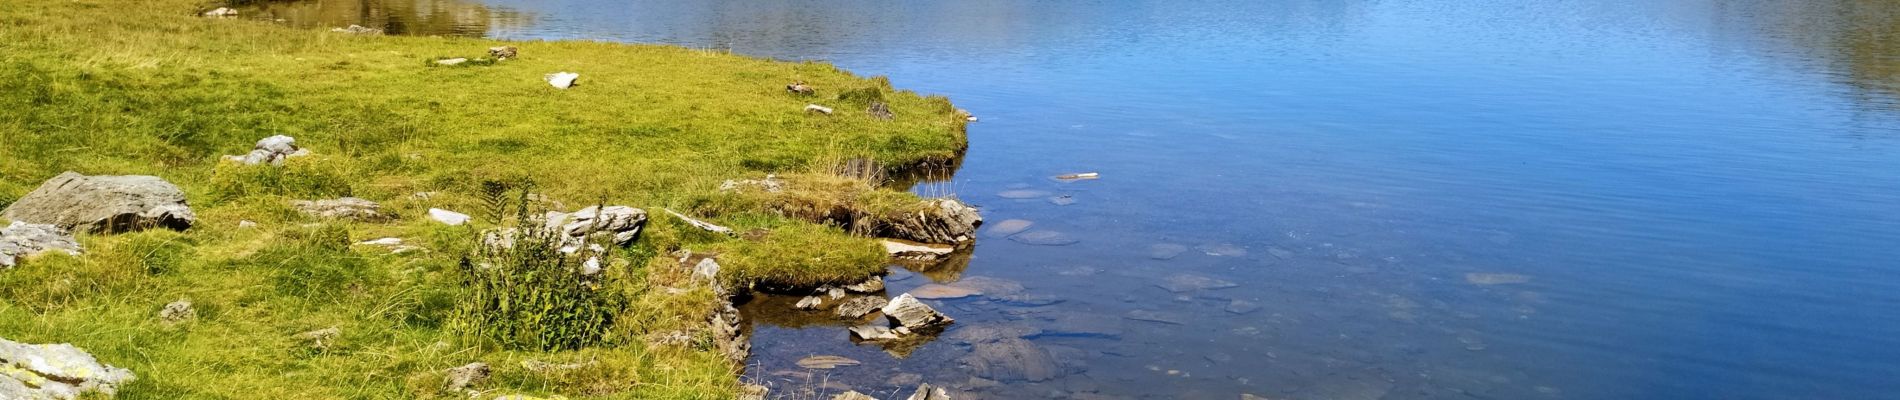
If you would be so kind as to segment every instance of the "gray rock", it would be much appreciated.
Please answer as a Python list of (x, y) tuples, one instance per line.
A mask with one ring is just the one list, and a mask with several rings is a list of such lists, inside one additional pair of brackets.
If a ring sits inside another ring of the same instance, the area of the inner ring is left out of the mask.
[(316, 350), (328, 350), (331, 346), (341, 334), (340, 328), (335, 327), (328, 328), (305, 332), (293, 336), (293, 338)]
[(610, 234), (614, 244), (627, 245), (633, 242), (648, 218), (644, 210), (627, 206), (591, 206), (568, 214), (551, 213), (547, 223), (549, 228), (557, 229), (571, 239), (582, 239), (595, 234)]
[(832, 400), (877, 400), (876, 398), (854, 391), (847, 391), (832, 397)]
[(392, 219), (391, 215), (382, 212), (379, 204), (368, 200), (352, 197), (323, 200), (298, 200), (292, 202), (292, 206), (300, 212), (313, 217), (328, 219), (338, 219), (368, 222), (382, 222)]
[(1047, 230), (1036, 230), (1015, 235), (1008, 237), (1013, 241), (1025, 244), (1043, 246), (1063, 246), (1070, 245), (1080, 242), (1065, 233)]
[(1048, 380), (1059, 376), (1062, 370), (1046, 351), (1027, 340), (1015, 338), (1008, 338), (972, 344), (973, 353), (957, 359), (976, 376), (1002, 381), (1022, 381), (1039, 382)]
[(294, 138), (283, 135), (275, 135), (262, 139), (256, 143), (250, 152), (241, 156), (225, 156), (224, 159), (248, 165), (255, 165), (266, 164), (274, 166), (281, 166), (286, 159), (309, 155), (309, 151), (296, 146)]
[(332, 28), (331, 32), (359, 35), (381, 35), (385, 32), (381, 29), (371, 28), (353, 24), (347, 27), (339, 28)]
[(822, 307), (825, 302), (825, 297), (816, 295), (812, 296), (807, 296), (803, 298), (794, 305), (795, 308), (806, 310), (814, 310)]
[(918, 388), (907, 400), (951, 400), (950, 397), (942, 387), (935, 387), (927, 383), (925, 384), (920, 384)]
[(883, 341), (896, 340), (903, 337), (888, 327), (876, 325), (858, 325), (848, 329), (853, 336), (861, 340), (870, 341)]
[(480, 362), (475, 362), (459, 367), (448, 369), (446, 376), (444, 386), (447, 391), (454, 392), (459, 392), (477, 387), (486, 382), (490, 375), (490, 365)]
[(730, 228), (693, 218), (687, 216), (670, 209), (662, 209), (671, 215), (682, 220), (692, 226), (710, 232), (731, 236), (736, 236), (736, 233)]
[(1005, 322), (1006, 323), (989, 323), (957, 328), (945, 334), (944, 338), (960, 343), (967, 344), (983, 343), (1007, 339), (1018, 339), (1034, 337), (1043, 333), (1042, 329), (1026, 324)]
[(770, 393), (770, 389), (766, 386), (755, 384), (744, 384), (741, 388), (738, 400), (766, 400)]
[(970, 242), (974, 240), (978, 224), (982, 224), (982, 218), (975, 208), (957, 199), (925, 199), (921, 212), (909, 213), (882, 221), (881, 236), (926, 243), (954, 244)]
[(498, 47), (492, 47), (488, 49), (488, 54), (492, 57), (498, 60), (503, 60), (512, 59), (518, 57), (518, 49), (513, 46), (500, 46)]
[(1200, 275), (1190, 274), (1175, 274), (1164, 279), (1156, 285), (1172, 292), (1178, 293), (1199, 290), (1219, 289), (1237, 287), (1236, 283)]
[(801, 81), (799, 82), (795, 82), (786, 86), (786, 90), (790, 93), (797, 95), (815, 95), (815, 88)]
[(831, 369), (842, 366), (852, 366), (861, 365), (860, 361), (853, 359), (840, 356), (829, 355), (814, 356), (806, 357), (797, 361), (796, 364), (803, 368), (814, 369)]
[(921, 243), (895, 239), (880, 239), (880, 242), (891, 256), (896, 259), (907, 260), (934, 261), (955, 252), (957, 248), (951, 245), (931, 244)]
[(163, 324), (169, 326), (189, 322), (196, 319), (197, 315), (195, 309), (190, 301), (185, 299), (181, 299), (165, 305), (159, 312), (160, 319)]
[(843, 286), (842, 289), (848, 292), (855, 293), (875, 293), (885, 290), (884, 280), (880, 277), (874, 276), (864, 281), (856, 284)]
[(94, 356), (70, 344), (24, 344), (0, 338), (0, 399), (52, 399), (69, 400), (93, 393), (113, 396), (118, 388), (136, 379), (131, 371), (101, 363)]
[(736, 191), (748, 189), (755, 189), (770, 193), (777, 193), (781, 192), (785, 189), (786, 185), (784, 181), (776, 179), (775, 175), (769, 174), (764, 179), (756, 180), (749, 179), (739, 180), (727, 180), (723, 182), (719, 188), (720, 191)]
[(890, 386), (909, 386), (921, 383), (923, 378), (921, 374), (913, 373), (899, 373), (888, 379), (885, 383)]
[(49, 251), (62, 251), (72, 255), (80, 255), (81, 247), (72, 236), (68, 235), (66, 230), (54, 225), (44, 224), (34, 224), (15, 221), (4, 228), (0, 228), (0, 268), (8, 268), (16, 265), (22, 258)]
[(38, 188), (10, 205), (0, 216), (13, 221), (55, 225), (70, 232), (115, 233), (159, 227), (181, 230), (189, 228), (195, 221), (195, 216), (187, 204), (183, 191), (176, 186), (160, 178), (151, 176), (87, 176), (72, 172), (65, 172), (45, 182)]
[(888, 121), (894, 119), (894, 114), (886, 103), (879, 101), (872, 101), (867, 109), (867, 113), (874, 118), (880, 120)]
[(465, 224), (472, 219), (469, 215), (444, 209), (434, 208), (430, 208), (427, 213), (431, 219), (444, 224), (453, 226), (457, 226)]
[(894, 326), (906, 328), (913, 330), (950, 324), (955, 321), (931, 308), (907, 293), (897, 297), (880, 309)]
[(844, 318), (859, 318), (879, 309), (888, 304), (888, 300), (879, 296), (864, 296), (850, 299), (840, 304), (835, 310), (837, 315)]

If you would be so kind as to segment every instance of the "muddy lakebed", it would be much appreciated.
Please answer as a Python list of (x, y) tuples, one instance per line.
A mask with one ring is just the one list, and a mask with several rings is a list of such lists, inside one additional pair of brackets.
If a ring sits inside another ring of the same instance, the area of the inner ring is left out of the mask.
[[(981, 119), (969, 127), (971, 148), (955, 172), (917, 185), (920, 194), (955, 196), (980, 207), (987, 223), (973, 248), (940, 265), (893, 265), (885, 296), (919, 292), (956, 322), (934, 339), (895, 348), (853, 341), (847, 327), (862, 322), (794, 308), (798, 296), (757, 295), (741, 305), (755, 345), (746, 375), (789, 394), (856, 390), (886, 399), (920, 381), (948, 386), (962, 398), (1272, 398), (1313, 399), (1880, 398), (1900, 389), (1900, 278), (1900, 114), (1900, 79), (1889, 62), (1900, 53), (1899, 4), (1840, 0), (1675, 2), (1448, 0), (1397, 2), (1376, 0), (1035, 2), (999, 0), (932, 2), (714, 0), (687, 4), (647, 0), (322, 1), (278, 5), (267, 17), (305, 25), (364, 24), (396, 33), (661, 43), (789, 60), (824, 60), (860, 74), (886, 76), (899, 88), (948, 96)], [(1063, 180), (1056, 176), (1087, 172), (1099, 179)]]

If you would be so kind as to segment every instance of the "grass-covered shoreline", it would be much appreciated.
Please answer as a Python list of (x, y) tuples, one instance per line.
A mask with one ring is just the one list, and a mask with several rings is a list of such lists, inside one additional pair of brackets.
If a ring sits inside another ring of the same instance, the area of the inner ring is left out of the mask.
[[(856, 77), (825, 64), (780, 62), (675, 47), (570, 41), (513, 43), (463, 38), (364, 36), (285, 28), (267, 22), (195, 16), (213, 5), (196, 1), (16, 0), (0, 9), (0, 207), (59, 173), (160, 176), (184, 188), (200, 221), (190, 230), (80, 236), (86, 255), (44, 255), (0, 273), (0, 337), (30, 343), (72, 343), (139, 375), (119, 399), (285, 399), (461, 397), (439, 391), (443, 370), (479, 360), (495, 367), (490, 396), (515, 393), (583, 398), (733, 398), (735, 369), (702, 339), (688, 346), (654, 345), (653, 337), (677, 332), (704, 333), (702, 313), (718, 300), (710, 290), (662, 291), (688, 275), (668, 253), (680, 249), (720, 252), (732, 279), (817, 283), (855, 278), (879, 270), (884, 260), (875, 242), (837, 227), (814, 224), (757, 199), (720, 193), (720, 182), (776, 174), (815, 189), (798, 192), (815, 203), (848, 202), (870, 213), (900, 213), (913, 197), (824, 173), (843, 160), (864, 158), (899, 166), (950, 162), (964, 149), (963, 123), (947, 100), (894, 90), (884, 80)], [(552, 353), (498, 348), (451, 333), (446, 320), (461, 293), (453, 273), (480, 227), (443, 227), (422, 216), (431, 206), (475, 213), (484, 181), (533, 182), (533, 191), (573, 209), (604, 202), (645, 208), (653, 217), (637, 243), (608, 262), (606, 289), (628, 295), (605, 346)], [(400, 217), (385, 224), (319, 220), (293, 211), (289, 201), (345, 196), (375, 200)], [(220, 155), (246, 153), (257, 140), (277, 133), (291, 136), (316, 155), (293, 159), (281, 168), (220, 162)], [(483, 66), (430, 66), (437, 57), (477, 57), (499, 44), (518, 46), (521, 58)], [(699, 232), (660, 211), (661, 206), (707, 217), (746, 233), (736, 238)], [(841, 93), (867, 90), (881, 94), (897, 118), (877, 120)], [(161, 306), (187, 298), (197, 307), (197, 321), (168, 327), (156, 317)], [(398, 236), (429, 250), (404, 255), (346, 243)], [(336, 344), (316, 351), (292, 336), (333, 325), (343, 332)], [(581, 73), (580, 87), (552, 89), (541, 76), (560, 71)], [(817, 86), (817, 95), (799, 97), (783, 90), (793, 80)], [(838, 115), (818, 116), (801, 111), (807, 102), (833, 106)], [(576, 368), (533, 368), (539, 362)]]

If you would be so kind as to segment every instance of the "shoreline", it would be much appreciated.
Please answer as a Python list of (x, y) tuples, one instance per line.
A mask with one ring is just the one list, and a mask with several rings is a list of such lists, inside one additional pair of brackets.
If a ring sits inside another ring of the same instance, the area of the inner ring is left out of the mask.
[[(0, 125), (0, 208), (32, 196), (41, 182), (69, 169), (87, 176), (150, 175), (176, 185), (196, 216), (189, 228), (75, 233), (81, 254), (30, 254), (0, 276), (0, 337), (27, 343), (70, 343), (138, 376), (117, 391), (133, 398), (223, 397), (326, 398), (363, 396), (437, 398), (518, 394), (578, 398), (734, 398), (740, 371), (716, 343), (731, 303), (722, 291), (761, 282), (842, 284), (881, 274), (890, 257), (869, 232), (942, 235), (932, 221), (903, 219), (932, 203), (881, 181), (913, 166), (953, 165), (966, 149), (965, 118), (947, 99), (898, 90), (881, 78), (861, 78), (827, 64), (782, 62), (668, 46), (574, 41), (526, 42), (460, 38), (384, 36), (294, 29), (251, 20), (197, 16), (209, 8), (193, 0), (171, 0), (125, 5), (102, 1), (29, 0), (5, 12), (20, 27), (0, 33), (14, 58), (0, 68), (0, 118), (19, 122)], [(511, 226), (494, 205), (491, 186), (535, 209), (579, 215), (592, 205), (626, 205), (645, 210), (635, 240), (603, 258), (594, 290), (625, 297), (600, 345), (553, 352), (514, 349), (457, 332), (469, 295), (456, 272), (484, 233)], [(242, 155), (275, 134), (293, 137), (302, 154), (249, 165)], [(696, 282), (679, 254), (716, 253), (722, 267), (712, 286)], [(314, 213), (303, 205), (348, 199), (370, 201), (370, 218)], [(441, 383), (471, 361), (483, 363), (487, 384), (447, 390)], [(515, 46), (519, 57), (464, 65), (436, 65), (433, 60), (482, 57), (494, 46)], [(789, 181), (784, 192), (722, 189), (724, 181)], [(578, 86), (559, 90), (541, 79), (552, 72), (579, 72)], [(835, 174), (858, 160), (870, 161), (879, 179)], [(664, 209), (732, 229), (731, 235), (709, 233)], [(159, 316), (180, 300), (195, 313), (183, 323)], [(784, 85), (797, 81), (817, 87), (815, 94), (788, 93)], [(444, 225), (438, 211), (460, 214), (466, 225)], [(807, 114), (805, 104), (824, 104), (836, 114)]]

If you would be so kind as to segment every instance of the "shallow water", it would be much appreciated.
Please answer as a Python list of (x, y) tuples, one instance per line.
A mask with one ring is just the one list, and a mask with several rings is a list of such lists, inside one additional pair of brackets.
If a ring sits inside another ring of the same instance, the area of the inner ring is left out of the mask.
[[(375, 3), (374, 7), (464, 16), (462, 24), (405, 23), (408, 32), (530, 39), (576, 38), (668, 43), (779, 58), (827, 60), (862, 74), (888, 75), (896, 86), (948, 96), (983, 119), (970, 127), (972, 148), (953, 181), (925, 185), (980, 205), (989, 221), (1032, 220), (1026, 234), (1062, 232), (1074, 244), (1047, 247), (993, 236), (981, 239), (968, 263), (892, 282), (892, 295), (937, 279), (997, 278), (1023, 285), (1028, 304), (983, 297), (929, 301), (959, 320), (944, 337), (895, 357), (876, 346), (851, 344), (843, 321), (786, 314), (787, 299), (762, 299), (746, 306), (758, 320), (753, 374), (789, 387), (804, 385), (798, 358), (838, 354), (864, 362), (811, 378), (893, 398), (890, 378), (909, 372), (983, 398), (1235, 398), (1240, 393), (1300, 399), (1886, 398), (1900, 389), (1900, 162), (1900, 3), (1879, 1), (1351, 0), (1027, 1), (715, 0), (488, 0)], [(969, 358), (984, 346), (1046, 355), (1032, 375)], [(958, 330), (1042, 331), (1022, 341), (962, 342)], [(1099, 171), (1102, 179), (1062, 183), (1050, 176)], [(1193, 289), (1211, 281), (1233, 282), (1232, 288)], [(430, 21), (383, 11), (384, 20)]]

